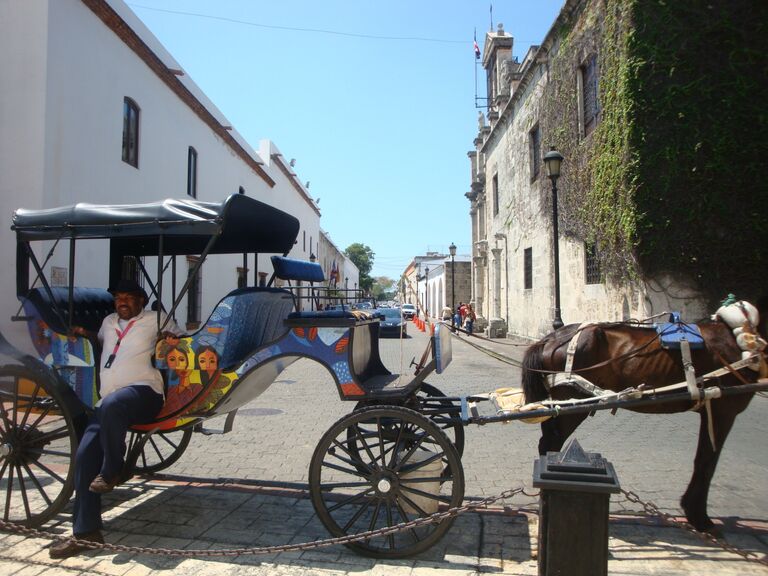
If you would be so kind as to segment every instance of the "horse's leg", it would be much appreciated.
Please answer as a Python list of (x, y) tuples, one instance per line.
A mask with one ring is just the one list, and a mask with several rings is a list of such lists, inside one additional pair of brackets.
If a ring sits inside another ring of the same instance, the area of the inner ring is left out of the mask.
[(559, 452), (567, 439), (586, 418), (588, 414), (577, 414), (575, 415), (561, 416), (547, 420), (541, 423), (541, 427), (542, 435), (539, 442), (539, 454), (544, 455), (548, 452)]
[(701, 532), (713, 532), (714, 524), (709, 517), (707, 511), (707, 502), (710, 484), (715, 472), (720, 453), (738, 414), (746, 408), (751, 398), (752, 394), (746, 394), (741, 396), (717, 399), (711, 402), (714, 433), (717, 448), (713, 450), (708, 430), (708, 418), (704, 407), (700, 412), (700, 426), (697, 450), (694, 463), (694, 471), (686, 491), (681, 499), (681, 506), (689, 523)]

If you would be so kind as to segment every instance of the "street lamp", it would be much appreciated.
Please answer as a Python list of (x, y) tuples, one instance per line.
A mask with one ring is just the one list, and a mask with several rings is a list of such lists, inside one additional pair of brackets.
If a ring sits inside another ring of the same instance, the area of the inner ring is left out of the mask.
[(455, 324), (454, 314), (455, 306), (455, 263), (454, 259), (456, 254), (456, 247), (453, 242), (449, 247), (449, 251), (451, 258), (451, 272), (452, 270), (451, 279), (451, 300), (452, 304), (451, 309), (451, 321), (453, 327)]
[(425, 268), (425, 321), (429, 322), (429, 301), (428, 303), (429, 291), (428, 282), (429, 268), (427, 265)]
[(309, 257), (310, 262), (315, 263), (316, 259), (316, 257), (314, 253), (311, 253)]
[(554, 269), (555, 299), (555, 303), (553, 327), (556, 330), (564, 325), (561, 315), (560, 298), (559, 259), (558, 207), (557, 180), (560, 176), (561, 164), (564, 158), (560, 153), (556, 151), (553, 145), (543, 158), (546, 168), (547, 174), (552, 183), (553, 239)]
[(349, 302), (348, 285), (348, 277), (345, 277), (345, 298), (346, 302)]

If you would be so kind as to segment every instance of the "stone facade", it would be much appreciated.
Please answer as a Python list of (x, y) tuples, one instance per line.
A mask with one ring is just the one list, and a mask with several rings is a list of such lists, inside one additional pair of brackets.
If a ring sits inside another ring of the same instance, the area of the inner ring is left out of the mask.
[[(573, 49), (557, 35), (564, 29), (581, 28), (596, 35), (601, 34), (601, 19), (590, 17), (584, 6), (597, 3), (587, 0), (568, 0), (541, 46), (533, 46), (520, 63), (512, 57), (513, 38), (501, 26), (486, 35), (482, 62), (488, 81), (490, 106), (485, 117), (479, 118), (474, 148), (468, 153), (471, 169), (470, 191), (466, 195), (469, 201), (472, 226), (472, 266), (473, 292), (479, 323), (493, 325), (495, 333), (538, 338), (551, 331), (555, 312), (552, 183), (546, 173), (543, 157), (557, 139), (552, 128), (540, 124), (547, 101), (551, 59), (559, 52)], [(558, 239), (560, 265), (559, 269), (562, 318), (566, 324), (590, 321), (610, 321), (645, 318), (668, 310), (680, 310), (685, 318), (702, 318), (708, 311), (699, 291), (685, 282), (667, 275), (612, 282), (593, 269), (590, 278), (587, 270), (590, 254), (583, 238), (562, 231)], [(571, 92), (578, 100), (579, 111), (583, 108), (581, 84)], [(561, 170), (577, 172), (581, 167), (569, 163), (566, 157)], [(559, 189), (576, 179), (560, 178)]]

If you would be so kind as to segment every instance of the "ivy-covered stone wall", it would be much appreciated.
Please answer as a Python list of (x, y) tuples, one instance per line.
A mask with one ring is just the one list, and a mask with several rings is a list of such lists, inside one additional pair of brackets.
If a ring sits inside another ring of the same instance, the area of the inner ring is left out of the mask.
[[(550, 54), (549, 75), (541, 118), (542, 130), (567, 159), (561, 182), (561, 230), (573, 238), (597, 243), (606, 275), (617, 283), (668, 275), (695, 286), (712, 306), (729, 292), (751, 299), (764, 293), (768, 240), (767, 204), (768, 186), (761, 171), (768, 155), (768, 97), (766, 59), (768, 52), (768, 2), (753, 0), (672, 1), (668, 0), (587, 0), (575, 4), (563, 19)], [(592, 133), (583, 137), (579, 126), (578, 67), (596, 53), (599, 70), (600, 122)]]
[(713, 302), (731, 292), (751, 300), (765, 293), (768, 258), (768, 181), (764, 170), (768, 154), (768, 3), (763, 0), (729, 0), (677, 2), (660, 0), (653, 2), (635, 1), (633, 8), (633, 32), (629, 39), (629, 54), (635, 65), (627, 87), (633, 103), (635, 128), (630, 144), (636, 155), (637, 257), (645, 273), (676, 271), (693, 279), (700, 290)]

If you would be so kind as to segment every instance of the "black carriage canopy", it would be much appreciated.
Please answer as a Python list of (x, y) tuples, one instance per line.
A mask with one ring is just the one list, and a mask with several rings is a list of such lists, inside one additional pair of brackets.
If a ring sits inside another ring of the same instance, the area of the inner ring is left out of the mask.
[(99, 205), (83, 203), (58, 208), (35, 210), (19, 209), (14, 213), (12, 229), (16, 231), (18, 242), (45, 240), (74, 239), (112, 239), (114, 255), (116, 246), (120, 246), (117, 252), (136, 256), (157, 255), (161, 236), (164, 255), (201, 254), (212, 236), (218, 236), (209, 253), (217, 254), (246, 253), (273, 253), (286, 254), (292, 249), (300, 228), (298, 218), (246, 195), (236, 194), (219, 203), (192, 200), (168, 199), (154, 203), (123, 205)]

